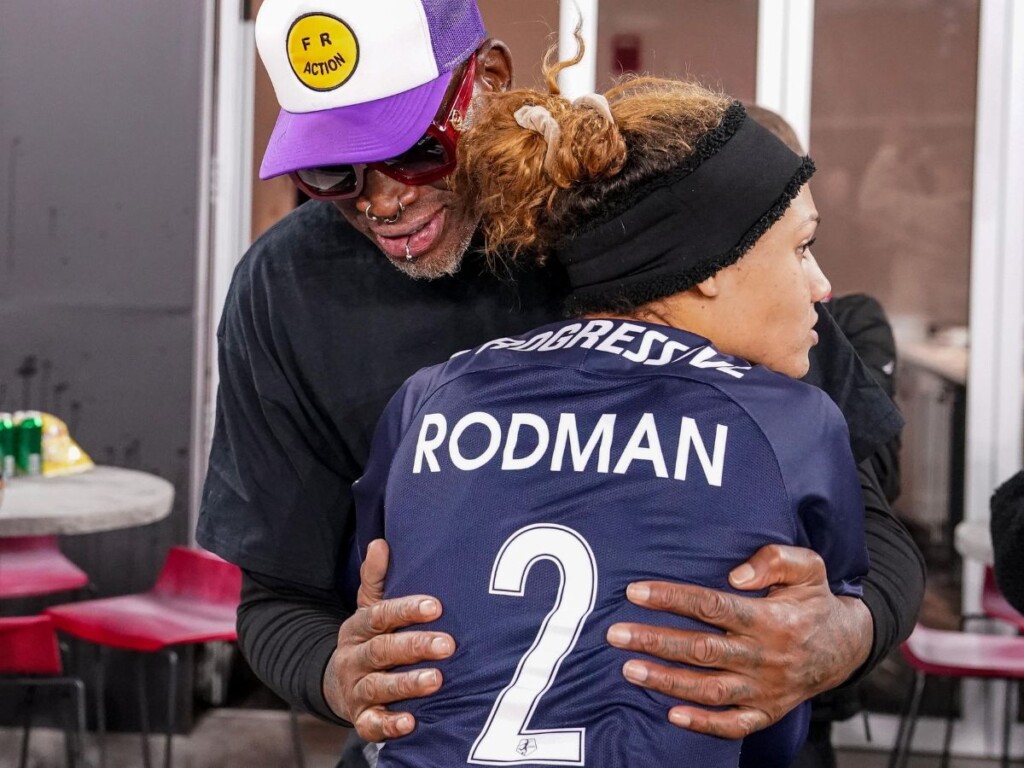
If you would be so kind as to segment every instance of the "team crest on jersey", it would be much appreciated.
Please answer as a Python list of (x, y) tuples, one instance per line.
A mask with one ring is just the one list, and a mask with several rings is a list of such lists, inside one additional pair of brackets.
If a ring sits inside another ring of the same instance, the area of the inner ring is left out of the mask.
[(521, 739), (515, 751), (520, 755), (525, 757), (533, 754), (537, 749), (537, 744), (534, 738)]

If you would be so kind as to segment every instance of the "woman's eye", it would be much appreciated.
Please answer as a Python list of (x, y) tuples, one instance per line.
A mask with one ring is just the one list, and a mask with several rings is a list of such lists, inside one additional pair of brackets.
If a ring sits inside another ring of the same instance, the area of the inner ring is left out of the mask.
[(799, 253), (806, 254), (816, 242), (816, 237), (806, 243), (799, 246), (798, 249)]

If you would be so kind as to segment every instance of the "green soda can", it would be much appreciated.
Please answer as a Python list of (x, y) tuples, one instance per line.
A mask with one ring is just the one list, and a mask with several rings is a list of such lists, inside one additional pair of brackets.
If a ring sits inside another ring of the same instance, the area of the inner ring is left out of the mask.
[(16, 433), (12, 414), (5, 412), (0, 412), (0, 478), (9, 479), (14, 476), (16, 464)]
[(19, 474), (33, 476), (42, 475), (42, 417), (39, 411), (23, 411), (15, 414), (16, 442), (16, 467)]

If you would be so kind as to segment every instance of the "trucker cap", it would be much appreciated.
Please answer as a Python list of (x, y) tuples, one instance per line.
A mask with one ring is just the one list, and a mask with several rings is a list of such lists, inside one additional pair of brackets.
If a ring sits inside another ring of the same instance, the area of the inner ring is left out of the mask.
[(282, 109), (269, 142), (259, 174), (263, 180), (304, 168), (378, 161), (403, 153), (421, 138), (438, 111), (454, 70), (470, 56), (486, 36), (482, 19), (475, 0), (265, 0), (256, 19), (256, 43)]

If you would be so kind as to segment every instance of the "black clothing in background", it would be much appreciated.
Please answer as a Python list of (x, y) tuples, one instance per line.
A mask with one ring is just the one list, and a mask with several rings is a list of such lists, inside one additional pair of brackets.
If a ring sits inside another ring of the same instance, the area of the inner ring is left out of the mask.
[(1024, 469), (1002, 484), (993, 494), (990, 504), (990, 522), (994, 553), (994, 572), (998, 586), (1009, 603), (1019, 611), (1024, 612)]
[[(833, 298), (824, 304), (871, 374), (890, 400), (895, 399), (896, 385), (897, 349), (891, 326), (881, 304), (871, 296), (864, 294), (851, 294)], [(901, 436), (898, 430), (889, 440), (878, 446), (870, 457), (883, 492), (890, 503), (894, 502), (901, 492), (900, 454)]]
[[(218, 332), (220, 372), (216, 426), (197, 533), (198, 543), (244, 568), (243, 597), (239, 613), (240, 646), (258, 677), (287, 700), (335, 722), (321, 694), (322, 676), (357, 583), (357, 564), (349, 552), (353, 527), (351, 485), (360, 476), (375, 424), (387, 401), (411, 373), (484, 341), (528, 330), (561, 317), (562, 276), (552, 270), (528, 269), (505, 281), (489, 274), (482, 258), (471, 250), (458, 276), (418, 282), (398, 272), (367, 238), (351, 229), (330, 203), (310, 202), (299, 207), (256, 242), (237, 267)], [(876, 490), (867, 493), (867, 539), (873, 566), (864, 582), (865, 600), (874, 618), (874, 647), (865, 672), (911, 631), (923, 588), (919, 554)], [(858, 462), (898, 433), (903, 421), (825, 310), (819, 307), (819, 345), (814, 352), (809, 380), (824, 389), (844, 412)]]

